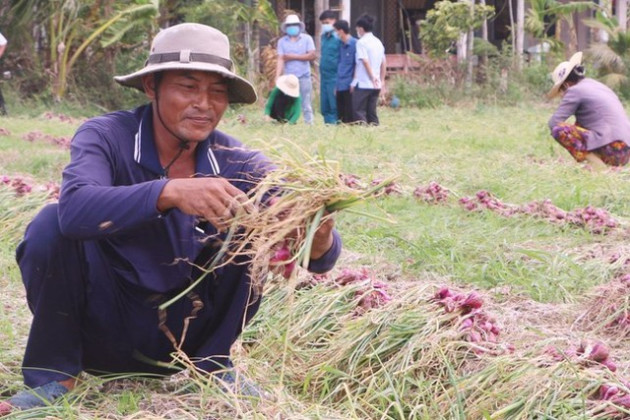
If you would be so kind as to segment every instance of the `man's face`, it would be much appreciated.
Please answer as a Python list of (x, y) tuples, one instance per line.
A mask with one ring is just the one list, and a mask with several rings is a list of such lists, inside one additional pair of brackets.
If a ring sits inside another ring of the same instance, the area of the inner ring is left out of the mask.
[(200, 142), (206, 139), (219, 123), (228, 105), (228, 88), (225, 78), (219, 74), (200, 71), (172, 70), (164, 72), (156, 94), (154, 87), (154, 80), (153, 75), (144, 76), (143, 81), (148, 98), (154, 102), (154, 113), (159, 109), (160, 119), (153, 121), (157, 132), (162, 124), (182, 139), (194, 142)]
[(322, 25), (328, 24), (333, 25), (336, 21), (336, 19), (331, 18), (327, 18), (320, 21)]
[(345, 41), (345, 37), (346, 35), (344, 31), (339, 29), (335, 29), (335, 30), (337, 34), (340, 39), (344, 39)]
[(359, 38), (363, 36), (365, 33), (364, 29), (361, 27), (357, 26), (356, 29), (357, 34)]

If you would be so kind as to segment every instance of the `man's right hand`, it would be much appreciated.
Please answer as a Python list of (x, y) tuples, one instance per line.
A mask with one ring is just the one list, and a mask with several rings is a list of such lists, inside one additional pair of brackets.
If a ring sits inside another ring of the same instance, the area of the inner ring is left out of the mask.
[(220, 231), (226, 230), (229, 226), (232, 219), (247, 201), (247, 196), (240, 190), (232, 185), (227, 179), (219, 177), (206, 177), (204, 178), (179, 178), (169, 180), (163, 189), (157, 204), (158, 211), (163, 212), (173, 208), (177, 208), (184, 213), (204, 218)]

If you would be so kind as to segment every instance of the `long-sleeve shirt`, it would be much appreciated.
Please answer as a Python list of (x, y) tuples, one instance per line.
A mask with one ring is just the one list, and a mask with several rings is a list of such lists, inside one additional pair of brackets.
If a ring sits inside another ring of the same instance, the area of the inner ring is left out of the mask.
[[(295, 124), (299, 118), (301, 111), (301, 99), (299, 96), (292, 104), (292, 105), (285, 110), (285, 120), (291, 124)], [(270, 95), (266, 103), (264, 114), (270, 116), (271, 116), (273, 105), (279, 93), (281, 92), (279, 88), (275, 87), (270, 93)]]
[(570, 116), (575, 115), (576, 124), (590, 131), (586, 136), (587, 150), (593, 150), (611, 143), (620, 139), (630, 146), (630, 121), (617, 95), (607, 86), (593, 79), (585, 78), (567, 89), (559, 106), (548, 122), (550, 130), (562, 122), (566, 121)]
[(336, 91), (349, 91), (354, 75), (355, 67), (356, 45), (357, 41), (355, 37), (350, 36), (347, 43), (341, 41), (337, 78)]
[[(62, 233), (71, 239), (97, 242), (98, 255), (85, 255), (88, 260), (106, 261), (122, 280), (149, 292), (163, 293), (181, 289), (188, 285), (192, 270), (191, 263), (199, 254), (203, 246), (202, 240), (217, 233), (214, 227), (207, 224), (205, 234), (198, 231), (198, 218), (174, 209), (161, 214), (157, 208), (157, 201), (167, 181), (159, 159), (153, 136), (152, 108), (149, 104), (130, 111), (119, 111), (89, 120), (79, 128), (71, 143), (71, 161), (64, 171), (59, 206), (59, 220)], [(252, 181), (262, 176), (271, 163), (262, 153), (246, 149), (239, 141), (215, 129), (205, 141), (196, 145), (195, 176), (220, 176), (231, 180), (233, 185), (245, 192), (253, 187)], [(332, 268), (340, 252), (341, 242), (337, 232), (332, 249), (318, 260), (312, 261), (309, 269), (315, 272), (324, 272)], [(100, 273), (91, 273), (98, 278)]]

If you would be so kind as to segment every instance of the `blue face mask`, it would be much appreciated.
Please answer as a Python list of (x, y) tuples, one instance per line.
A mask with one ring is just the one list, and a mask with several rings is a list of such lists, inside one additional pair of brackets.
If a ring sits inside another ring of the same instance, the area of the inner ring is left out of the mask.
[(290, 36), (295, 36), (299, 35), (300, 31), (300, 28), (297, 26), (288, 26), (286, 29), (286, 34)]
[(331, 32), (334, 28), (332, 24), (322, 24), (321, 31), (322, 29), (322, 33), (327, 33)]

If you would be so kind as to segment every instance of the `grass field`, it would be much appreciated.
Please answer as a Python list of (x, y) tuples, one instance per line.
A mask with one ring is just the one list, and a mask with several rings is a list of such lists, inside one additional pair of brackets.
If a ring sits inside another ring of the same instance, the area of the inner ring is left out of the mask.
[[(181, 374), (169, 379), (96, 378), (87, 376), (72, 397), (53, 407), (17, 414), (12, 418), (142, 419), (255, 418), (362, 419), (366, 418), (479, 419), (509, 418), (586, 419), (630, 416), (628, 330), (623, 322), (630, 308), (627, 296), (630, 289), (623, 275), (629, 273), (630, 171), (626, 169), (595, 172), (575, 161), (549, 138), (546, 122), (553, 104), (540, 104), (506, 108), (481, 105), (456, 108), (381, 110), (381, 127), (325, 127), (319, 119), (314, 127), (265, 124), (257, 107), (230, 110), (219, 128), (267, 154), (283, 153), (290, 139), (313, 153), (320, 152), (366, 184), (398, 173), (398, 192), (382, 195), (357, 209), (366, 214), (339, 213), (336, 220), (344, 241), (344, 254), (329, 279), (364, 269), (362, 280), (342, 287), (325, 280), (296, 291), (281, 281), (270, 282), (261, 310), (234, 348), (236, 365), (274, 397), (258, 402), (223, 393), (215, 386)], [(58, 181), (70, 154), (59, 143), (72, 136), (80, 121), (55, 114), (28, 116), (26, 111), (0, 120), (0, 176), (27, 178), (34, 191), (17, 198), (11, 186), (0, 187), (0, 393), (6, 397), (21, 388), (20, 364), (30, 321), (19, 273), (12, 255), (27, 223), (48, 198), (43, 186)], [(484, 300), (480, 310), (469, 312), (456, 305), (449, 313), (447, 301), (433, 299), (441, 285), (465, 296), (474, 291)], [(532, 212), (516, 210), (546, 200), (580, 218), (571, 222), (555, 221), (539, 209)], [(416, 197), (413, 192), (434, 182), (448, 190), (448, 198), (434, 203)], [(383, 289), (392, 298), (364, 311), (356, 311), (361, 296)], [(599, 209), (598, 217), (614, 222), (602, 233), (584, 216), (587, 205)], [(487, 209), (473, 197), (481, 190), (490, 192), (499, 208)], [(596, 359), (593, 349), (599, 340), (611, 350), (608, 358)], [(480, 208), (469, 212), (458, 200), (469, 196)], [(492, 335), (479, 326), (488, 321), (501, 331)], [(603, 361), (615, 361), (617, 369), (614, 373)], [(603, 392), (611, 387), (618, 389), (614, 397)]]

